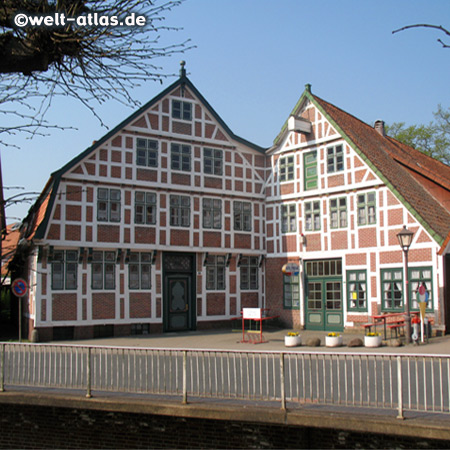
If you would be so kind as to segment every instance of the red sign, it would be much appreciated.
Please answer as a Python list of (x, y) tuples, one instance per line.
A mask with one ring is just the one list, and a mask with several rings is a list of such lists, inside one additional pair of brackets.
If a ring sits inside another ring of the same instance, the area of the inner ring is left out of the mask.
[(12, 283), (11, 289), (13, 293), (16, 297), (21, 297), (25, 296), (28, 292), (28, 285), (26, 281), (24, 279), (18, 278)]

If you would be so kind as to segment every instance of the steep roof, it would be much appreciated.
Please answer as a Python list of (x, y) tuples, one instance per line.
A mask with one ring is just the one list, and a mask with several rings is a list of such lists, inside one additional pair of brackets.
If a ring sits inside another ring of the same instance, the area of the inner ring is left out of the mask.
[[(377, 130), (348, 113), (315, 95), (311, 93), (309, 84), (293, 110), (294, 114), (298, 111), (305, 100), (309, 99), (321, 112), (357, 153), (386, 184), (409, 211), (429, 232), (441, 246), (450, 233), (450, 214), (420, 182), (410, 174), (406, 167), (428, 177), (434, 182), (450, 190), (450, 167), (423, 154), (415, 149), (386, 136), (381, 135)], [(279, 143), (284, 135), (286, 128), (285, 124), (274, 143)]]
[(5, 236), (2, 244), (1, 267), (1, 278), (5, 277), (9, 273), (8, 265), (15, 253), (20, 236), (20, 231), (18, 222), (13, 224), (7, 225), (5, 232)]

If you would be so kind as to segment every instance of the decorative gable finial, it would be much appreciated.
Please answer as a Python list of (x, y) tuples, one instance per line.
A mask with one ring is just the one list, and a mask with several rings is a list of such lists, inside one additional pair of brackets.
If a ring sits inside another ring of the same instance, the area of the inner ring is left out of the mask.
[(181, 68), (180, 69), (180, 78), (185, 77), (186, 75), (185, 65), (186, 63), (183, 59), (180, 63)]
[(305, 83), (305, 90), (309, 93), (311, 93), (311, 84), (307, 83), (306, 85)]

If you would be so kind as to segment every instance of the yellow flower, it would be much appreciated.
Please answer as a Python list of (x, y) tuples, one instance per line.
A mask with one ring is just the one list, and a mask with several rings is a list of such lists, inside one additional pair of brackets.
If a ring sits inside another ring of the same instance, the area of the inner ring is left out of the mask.
[(289, 332), (288, 331), (287, 336), (294, 337), (299, 335), (299, 333), (297, 332)]
[(328, 333), (328, 336), (331, 337), (336, 337), (340, 336), (340, 334), (335, 332), (332, 332)]
[(378, 336), (381, 334), (377, 332), (369, 332), (368, 334), (367, 332), (367, 336), (372, 336), (370, 337), (374, 336)]

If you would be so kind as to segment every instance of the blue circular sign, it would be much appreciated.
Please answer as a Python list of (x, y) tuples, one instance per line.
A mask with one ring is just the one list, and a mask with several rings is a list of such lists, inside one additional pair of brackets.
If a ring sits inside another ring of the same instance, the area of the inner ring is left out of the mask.
[(22, 297), (26, 295), (28, 291), (28, 285), (26, 281), (23, 279), (19, 278), (13, 281), (11, 288), (13, 293), (16, 297)]

